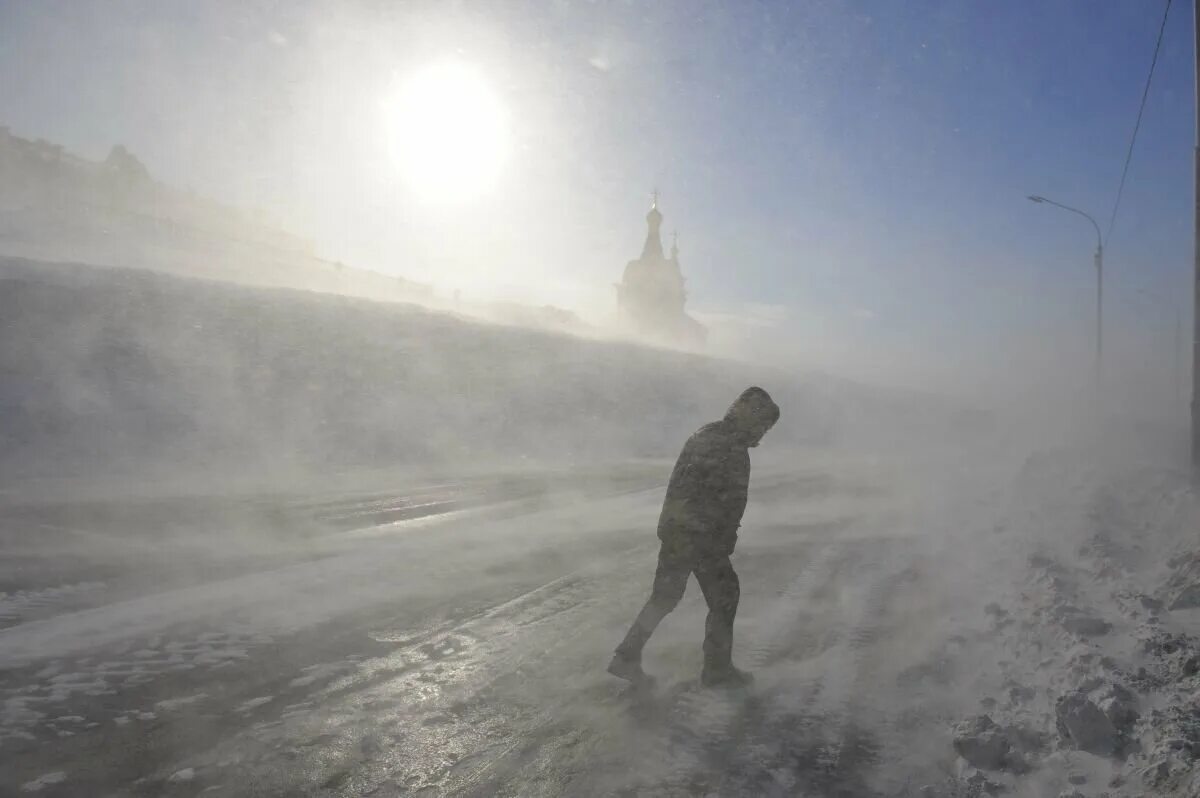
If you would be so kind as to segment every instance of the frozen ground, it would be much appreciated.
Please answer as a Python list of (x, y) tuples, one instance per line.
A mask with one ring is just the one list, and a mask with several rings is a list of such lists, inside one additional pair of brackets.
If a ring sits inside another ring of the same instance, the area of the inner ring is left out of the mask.
[[(143, 574), (115, 573), (110, 580), (28, 586), (0, 598), (8, 627), (0, 632), (0, 789), (49, 795), (108, 794), (695, 794), (789, 794), (807, 788), (835, 795), (889, 794), (952, 765), (948, 733), (936, 712), (894, 688), (928, 624), (931, 596), (921, 587), (936, 571), (934, 515), (955, 526), (978, 511), (972, 502), (934, 508), (922, 505), (890, 466), (840, 459), (832, 469), (814, 458), (789, 469), (760, 468), (736, 561), (744, 586), (737, 641), (740, 663), (759, 674), (754, 688), (744, 692), (705, 692), (696, 684), (704, 608), (695, 586), (648, 650), (647, 667), (661, 678), (653, 695), (635, 696), (602, 671), (611, 649), (645, 597), (656, 556), (653, 529), (667, 464), (601, 490), (584, 491), (559, 477), (530, 500), (513, 481), (472, 502), (490, 483), (309, 500), (287, 512), (319, 519), (271, 558), (260, 551), (239, 567), (222, 557), (220, 536), (200, 541), (174, 529), (170, 540), (145, 542), (148, 531), (104, 532), (143, 552), (147, 564), (167, 555), (192, 559), (183, 586), (151, 590)], [(393, 519), (380, 509), (423, 505), (432, 512)], [(17, 520), (55, 515), (24, 510)], [(927, 754), (912, 751), (915, 729)]]
[[(0, 393), (0, 474), (0, 791), (48, 795), (671, 794), (895, 794), (954, 776), (950, 729), (964, 708), (896, 684), (961, 618), (987, 620), (976, 591), (938, 591), (961, 545), (991, 529), (993, 473), (1009, 480), (1017, 468), (994, 457), (962, 459), (956, 452), (993, 437), (992, 418), (939, 399), (671, 352), (477, 324), (425, 311), (293, 292), (256, 290), (143, 273), (0, 259), (4, 327), (0, 370), (12, 377)], [(646, 597), (655, 563), (654, 526), (672, 457), (688, 433), (721, 413), (750, 382), (766, 385), (786, 412), (755, 460), (753, 497), (735, 562), (744, 582), (737, 634), (740, 663), (760, 676), (746, 694), (708, 693), (696, 687), (704, 607), (695, 587), (650, 646), (648, 665), (662, 680), (653, 696), (631, 695), (603, 672), (612, 649)], [(858, 445), (889, 453), (884, 461), (848, 453)]]
[[(1188, 796), (1192, 743), (1170, 746), (1190, 717), (1176, 714), (1151, 725), (1151, 708), (1192, 707), (1180, 665), (1138, 682), (1136, 667), (1114, 661), (1135, 646), (1144, 616), (1121, 576), (1089, 570), (1135, 530), (1157, 529), (1162, 548), (1187, 542), (1177, 530), (1192, 494), (1168, 473), (1083, 470), (1079, 453), (1053, 458), (939, 458), (882, 460), (812, 453), (759, 464), (735, 562), (743, 582), (735, 656), (758, 680), (747, 690), (707, 691), (697, 685), (704, 606), (695, 584), (649, 645), (646, 665), (660, 680), (653, 692), (639, 695), (603, 673), (608, 655), (646, 596), (657, 550), (653, 527), (669, 462), (570, 476), (484, 478), (336, 495), (223, 500), (211, 514), (183, 500), (150, 502), (135, 514), (39, 505), (7, 510), (6, 529), (33, 523), (72, 530), (43, 538), (43, 578), (0, 596), (0, 793), (60, 795), (716, 795), (965, 796), (1002, 788), (1016, 795), (1140, 795), (1153, 752), (1166, 749), (1175, 759), (1154, 771), (1164, 794)], [(1146, 718), (1127, 751), (1092, 753), (1055, 728), (1056, 701), (1103, 673), (1126, 675)], [(1009, 737), (1002, 755), (988, 763), (956, 724), (986, 713)], [(96, 550), (139, 552), (135, 571), (112, 565), (88, 580), (73, 565)], [(1162, 613), (1164, 630), (1186, 636), (1187, 612)], [(167, 523), (173, 508), (186, 508), (187, 524)], [(1085, 621), (1107, 615), (1112, 630)]]

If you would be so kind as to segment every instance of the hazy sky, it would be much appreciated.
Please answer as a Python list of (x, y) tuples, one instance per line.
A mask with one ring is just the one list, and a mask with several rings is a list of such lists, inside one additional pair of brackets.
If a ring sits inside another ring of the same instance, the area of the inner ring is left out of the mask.
[[(677, 228), (694, 311), (713, 322), (720, 341), (736, 337), (795, 361), (916, 382), (961, 379), (973, 389), (998, 389), (1016, 374), (1088, 374), (1093, 314), (1092, 230), (1083, 219), (1023, 199), (1035, 192), (1090, 211), (1106, 228), (1164, 4), (1155, 0), (1028, 2), (532, 2), (528, 3), (34, 2), (0, 1), (0, 121), (19, 135), (48, 138), (93, 159), (122, 142), (162, 180), (267, 211), (291, 230), (313, 237), (324, 255), (477, 294), (566, 305), (596, 320), (611, 312), (622, 267), (640, 251), (649, 191), (658, 186), (667, 230)], [(1107, 261), (1111, 357), (1160, 385), (1169, 378), (1174, 304), (1186, 310), (1191, 258), (1192, 58), (1190, 4), (1175, 3)], [(406, 74), (450, 56), (479, 68), (510, 115), (511, 153), (494, 190), (471, 202), (433, 203), (411, 193), (390, 158), (381, 105)]]

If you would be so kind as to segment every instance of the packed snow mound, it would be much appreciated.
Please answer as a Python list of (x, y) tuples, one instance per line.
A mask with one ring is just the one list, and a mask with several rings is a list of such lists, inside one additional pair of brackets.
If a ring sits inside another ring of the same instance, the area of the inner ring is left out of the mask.
[(345, 467), (526, 458), (593, 461), (633, 457), (672, 457), (691, 430), (718, 416), (748, 384), (762, 384), (785, 410), (773, 440), (805, 444), (861, 439), (879, 445), (906, 435), (940, 438), (947, 424), (976, 425), (976, 419), (951, 406), (826, 379), (809, 379), (712, 358), (534, 330), (477, 323), (417, 307), (290, 290), (253, 288), (145, 272), (0, 258), (0, 315), (6, 324), (0, 347), (0, 472), (8, 475), (82, 475), (171, 468)]
[(1200, 615), (1192, 598), (1200, 593), (1200, 497), (1186, 474), (1159, 467), (1107, 464), (1095, 451), (1043, 453), (1029, 459), (1007, 492), (1010, 511), (989, 541), (976, 543), (972, 578), (990, 586), (979, 591), (974, 621), (955, 631), (964, 644), (914, 678), (938, 682), (978, 701), (978, 714), (962, 717), (949, 728), (953, 750), (959, 757), (959, 773), (945, 785), (930, 785), (927, 796), (1006, 794), (1020, 796), (1194, 796), (1200, 794)]

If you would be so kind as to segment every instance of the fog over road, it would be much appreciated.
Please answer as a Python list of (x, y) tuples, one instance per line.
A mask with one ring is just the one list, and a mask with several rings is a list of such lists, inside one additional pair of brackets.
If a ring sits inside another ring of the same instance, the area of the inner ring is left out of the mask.
[(995, 518), (994, 501), (959, 473), (954, 489), (919, 494), (902, 487), (937, 470), (943, 482), (956, 472), (949, 464), (897, 469), (864, 460), (812, 458), (757, 467), (735, 561), (743, 585), (734, 660), (758, 676), (749, 690), (702, 690), (697, 682), (705, 608), (695, 582), (647, 648), (646, 668), (659, 678), (654, 691), (640, 695), (603, 672), (607, 659), (649, 591), (657, 548), (654, 526), (669, 465), (629, 468), (621, 479), (584, 474), (541, 481), (528, 475), (323, 496), (238, 500), (237, 504), (280, 523), (272, 535), (222, 534), (148, 541), (156, 521), (183, 506), (199, 530), (206, 501), (229, 520), (229, 500), (162, 501), (89, 531), (83, 511), (45, 507), (12, 511), (6, 520), (72, 532), (43, 540), (45, 557), (92, 544), (94, 535), (176, 563), (169, 588), (129, 574), (14, 590), (0, 598), (0, 782), (0, 791), (50, 795), (408, 795), (768, 794), (887, 795), (944, 777), (953, 760), (945, 721), (963, 712), (955, 695), (910, 677), (960, 619), (976, 617), (986, 590), (965, 601), (946, 581), (946, 540), (986, 531)]

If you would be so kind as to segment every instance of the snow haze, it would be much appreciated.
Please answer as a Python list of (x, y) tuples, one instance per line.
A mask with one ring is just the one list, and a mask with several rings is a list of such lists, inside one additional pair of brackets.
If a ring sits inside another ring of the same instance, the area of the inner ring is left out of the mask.
[[(0, 111), (0, 793), (48, 795), (556, 795), (1193, 796), (1200, 792), (1200, 554), (1189, 452), (1192, 93), (1190, 17), (1146, 4), (925, 7), (834, 3), (5, 3), (1, 1)], [(768, 392), (780, 415), (755, 447), (769, 420), (734, 402), (752, 385)], [(667, 604), (670, 610), (639, 655), (626, 635)], [(1152, 54), (1155, 65), (1135, 146), (1129, 140)], [(1094, 233), (1103, 240), (1103, 303), (1098, 307)], [(1125, 155), (1129, 166), (1118, 213), (1113, 202)], [(735, 606), (731, 663), (721, 638)]]

